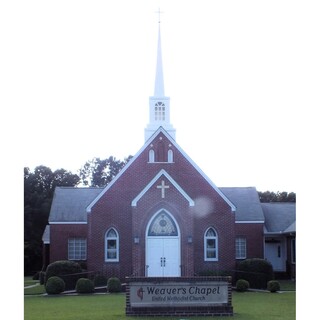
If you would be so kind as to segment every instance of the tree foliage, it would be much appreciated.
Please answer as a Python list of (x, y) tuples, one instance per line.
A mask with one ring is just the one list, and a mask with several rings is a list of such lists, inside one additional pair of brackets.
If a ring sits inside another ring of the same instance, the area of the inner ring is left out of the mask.
[(24, 257), (25, 273), (29, 274), (42, 268), (42, 235), (47, 224), (54, 192), (55, 188), (58, 186), (73, 187), (81, 184), (85, 186), (96, 187), (104, 187), (112, 180), (133, 156), (129, 156), (123, 160), (119, 160), (111, 156), (106, 159), (94, 158), (90, 161), (87, 161), (83, 167), (79, 170), (80, 176), (64, 169), (59, 169), (53, 172), (50, 168), (42, 165), (38, 166), (32, 171), (27, 167), (24, 168)]
[(80, 170), (80, 174), (81, 183), (86, 186), (95, 187), (103, 187), (112, 181), (112, 180), (120, 171), (132, 157), (131, 155), (123, 160), (117, 160), (115, 157), (111, 156), (105, 159), (95, 158), (91, 160), (86, 162), (84, 166)]
[(54, 190), (56, 186), (73, 186), (77, 185), (80, 179), (77, 175), (62, 169), (57, 170), (53, 172), (51, 169), (42, 165), (36, 167), (33, 172), (27, 167), (24, 168), (24, 255), (25, 273), (41, 269), (42, 257), (42, 235), (48, 220)]
[(264, 192), (258, 191), (259, 197), (261, 202), (291, 202), (295, 203), (296, 201), (296, 194), (293, 192), (287, 193), (289, 192), (283, 192), (277, 191), (276, 193), (274, 192), (266, 191)]

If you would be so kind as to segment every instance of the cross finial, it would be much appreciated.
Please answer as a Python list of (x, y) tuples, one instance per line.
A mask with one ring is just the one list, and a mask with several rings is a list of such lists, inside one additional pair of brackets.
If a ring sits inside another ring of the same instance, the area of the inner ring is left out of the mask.
[(158, 14), (158, 22), (160, 25), (161, 21), (161, 14), (164, 12), (159, 10), (161, 9), (159, 8), (158, 7), (158, 11), (154, 12)]

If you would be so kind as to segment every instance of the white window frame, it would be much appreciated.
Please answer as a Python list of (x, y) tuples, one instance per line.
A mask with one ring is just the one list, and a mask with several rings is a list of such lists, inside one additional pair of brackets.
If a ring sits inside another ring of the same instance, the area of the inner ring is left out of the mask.
[(236, 253), (236, 259), (243, 260), (241, 259), (246, 259), (247, 255), (247, 242), (246, 237), (242, 236), (238, 236), (235, 241)]
[[(105, 262), (119, 262), (119, 235), (116, 229), (112, 227), (108, 229), (105, 235)], [(115, 241), (116, 245), (116, 248), (114, 249), (109, 249), (108, 246), (108, 242), (110, 241)], [(115, 252), (116, 254), (116, 258), (108, 258), (108, 252), (110, 251)], [(109, 232), (113, 230), (115, 232), (116, 236), (112, 237), (108, 236)]]
[(173, 163), (173, 150), (169, 149), (168, 152), (168, 163)]
[(149, 152), (149, 163), (154, 163), (155, 161), (155, 153), (153, 149), (150, 149)]
[[(216, 230), (212, 227), (210, 227), (205, 231), (204, 236), (204, 260), (207, 261), (218, 261), (218, 238)], [(213, 249), (215, 252), (215, 256), (214, 258), (208, 257), (208, 249), (207, 245), (208, 243), (207, 241), (210, 240), (214, 240), (215, 242), (215, 248)], [(216, 236), (207, 236), (207, 233), (212, 229), (215, 235)]]
[(68, 241), (68, 260), (77, 260), (82, 261), (87, 260), (87, 239), (85, 238), (69, 238)]

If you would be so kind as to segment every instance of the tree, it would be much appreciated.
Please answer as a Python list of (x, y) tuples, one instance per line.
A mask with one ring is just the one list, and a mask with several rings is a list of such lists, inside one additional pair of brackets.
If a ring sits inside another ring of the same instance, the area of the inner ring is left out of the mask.
[(27, 274), (33, 271), (41, 269), (42, 259), (42, 235), (47, 223), (54, 191), (56, 186), (74, 186), (78, 184), (80, 178), (76, 175), (63, 169), (60, 169), (53, 172), (51, 169), (42, 165), (36, 167), (33, 172), (27, 167), (24, 168), (24, 253), (25, 273)]
[(289, 192), (283, 192), (277, 191), (276, 193), (274, 192), (266, 191), (264, 192), (258, 191), (260, 202), (296, 202), (296, 194), (293, 192), (287, 193)]
[(80, 178), (83, 185), (93, 187), (104, 187), (112, 181), (112, 180), (121, 170), (132, 157), (133, 156), (129, 156), (122, 161), (115, 158), (115, 157), (111, 156), (105, 159), (95, 158), (91, 160), (86, 162), (84, 166), (80, 170)]

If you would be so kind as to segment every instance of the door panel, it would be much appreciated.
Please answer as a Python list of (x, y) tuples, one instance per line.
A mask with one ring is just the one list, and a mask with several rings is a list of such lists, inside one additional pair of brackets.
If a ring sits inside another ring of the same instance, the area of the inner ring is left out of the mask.
[(178, 238), (172, 238), (168, 237), (164, 238), (151, 238), (151, 237), (147, 239), (147, 264), (148, 268), (147, 275), (149, 277), (179, 276), (181, 275), (180, 266), (180, 242)]
[(161, 259), (163, 255), (163, 244), (162, 239), (153, 238), (149, 238), (147, 241), (147, 255), (148, 259), (147, 263), (148, 267), (147, 272), (147, 276), (152, 277), (162, 276), (162, 272)]

